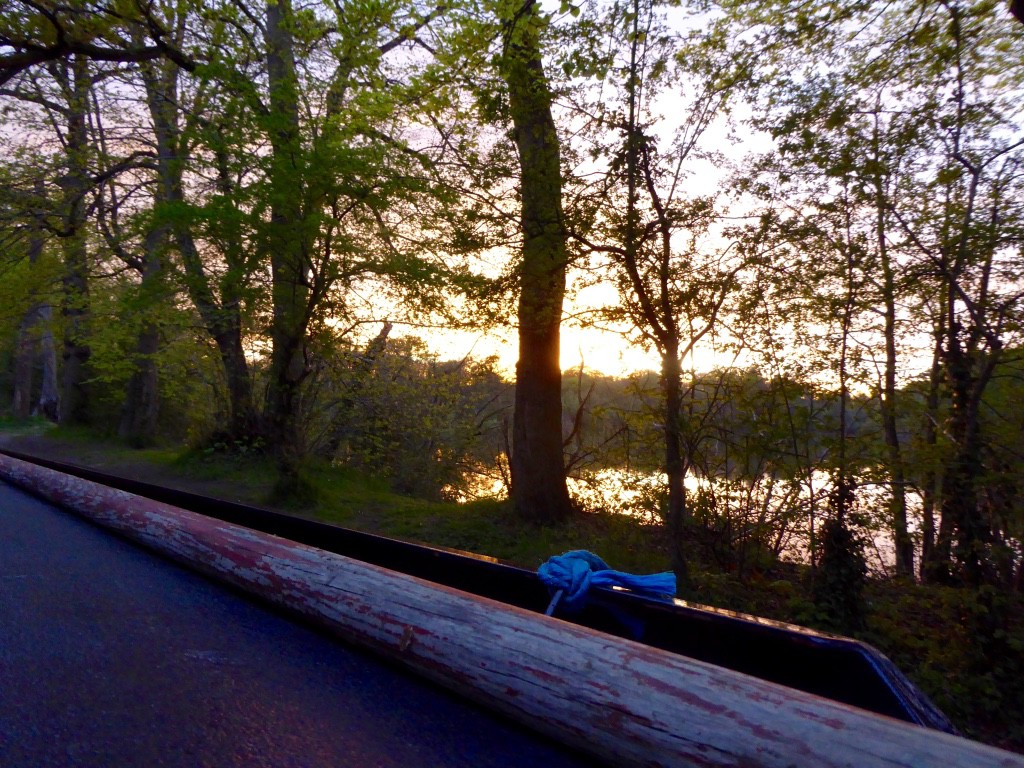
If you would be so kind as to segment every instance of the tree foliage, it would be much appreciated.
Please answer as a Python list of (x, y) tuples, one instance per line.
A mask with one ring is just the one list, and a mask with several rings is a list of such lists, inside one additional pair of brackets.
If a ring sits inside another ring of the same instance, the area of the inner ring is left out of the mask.
[[(1021, 29), (995, 0), (718, 3), (587, 2), (551, 8), (531, 2), (430, 3), (83, 3), (76, 10), (14, 1), (0, 20), (0, 98), (11, 151), (3, 164), (2, 208), (12, 403), (40, 402), (47, 339), (60, 339), (61, 420), (112, 424), (133, 445), (168, 431), (217, 444), (263, 446), (291, 479), (308, 452), (378, 470), (399, 489), (434, 496), (469, 496), (473, 471), (510, 480), (522, 515), (548, 523), (573, 514), (564, 476), (596, 488), (614, 467), (636, 473), (631, 507), (666, 523), (670, 552), (681, 575), (690, 556), (745, 573), (800, 550), (812, 565), (825, 563), (833, 522), (854, 509), (889, 540), (878, 559), (901, 576), (1012, 586), (1023, 578), (1013, 399), (1019, 395), (1024, 218)], [(603, 287), (614, 299), (580, 314), (593, 325), (611, 324), (659, 359), (658, 386), (607, 384), (581, 369), (570, 385), (558, 367), (565, 298), (581, 287)], [(518, 327), (521, 355), (512, 411), (489, 363), (445, 363), (401, 334), (405, 324)], [(714, 373), (698, 369), (701, 349), (719, 352)]]

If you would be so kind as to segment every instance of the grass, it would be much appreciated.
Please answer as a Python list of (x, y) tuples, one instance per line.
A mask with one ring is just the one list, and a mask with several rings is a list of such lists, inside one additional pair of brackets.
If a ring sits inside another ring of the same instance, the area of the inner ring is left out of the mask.
[(15, 436), (34, 434), (42, 434), (52, 428), (52, 423), (41, 417), (30, 417), (26, 419), (17, 418), (12, 416), (8, 413), (0, 413), (0, 434)]
[[(148, 450), (131, 452), (131, 456), (160, 466), (173, 476), (167, 480), (201, 485), (206, 492), (273, 507), (323, 521), (373, 533), (491, 556), (532, 569), (554, 554), (577, 548), (594, 549), (618, 569), (641, 571), (664, 570), (668, 560), (658, 542), (657, 529), (636, 525), (625, 517), (606, 513), (582, 515), (557, 526), (540, 527), (521, 522), (506, 501), (482, 500), (464, 504), (429, 501), (394, 493), (385, 482), (350, 469), (320, 461), (309, 461), (301, 472), (302, 492), (285, 498), (274, 491), (275, 465), (264, 454), (193, 450), (185, 451)], [(122, 456), (122, 450), (113, 445), (106, 448), (112, 457)]]

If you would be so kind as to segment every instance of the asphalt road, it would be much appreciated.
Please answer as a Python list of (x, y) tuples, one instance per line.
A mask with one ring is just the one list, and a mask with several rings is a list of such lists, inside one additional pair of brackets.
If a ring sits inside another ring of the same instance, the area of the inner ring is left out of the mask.
[(319, 768), (426, 767), (431, 766), (581, 768), (586, 760), (424, 682), (290, 620), (0, 482), (0, 765), (4, 768), (159, 766), (190, 768), (219, 766)]

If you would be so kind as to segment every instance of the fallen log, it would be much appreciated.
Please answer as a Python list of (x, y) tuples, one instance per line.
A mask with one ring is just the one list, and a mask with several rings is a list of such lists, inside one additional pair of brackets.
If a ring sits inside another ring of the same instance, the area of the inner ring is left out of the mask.
[(1024, 768), (1024, 757), (950, 735), (931, 731), (751, 677), (341, 556), (190, 512), (0, 455), (0, 477), (197, 570), (208, 574), (309, 619), (343, 639), (382, 654), (452, 690), (616, 766), (915, 766)]

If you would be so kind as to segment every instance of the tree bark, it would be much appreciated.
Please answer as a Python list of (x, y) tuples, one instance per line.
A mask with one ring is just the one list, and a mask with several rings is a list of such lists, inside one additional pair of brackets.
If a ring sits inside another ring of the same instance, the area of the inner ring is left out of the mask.
[(34, 332), (38, 317), (37, 308), (34, 304), (26, 313), (19, 324), (15, 342), (12, 414), (17, 419), (26, 419), (31, 415), (36, 341)]
[[(43, 327), (43, 333), (50, 334), (49, 328), (43, 326), (44, 317), (49, 320), (49, 306), (43, 302), (34, 302), (25, 314), (19, 326), (15, 344), (14, 389), (12, 407), (13, 414), (16, 418), (25, 419), (32, 415), (33, 410), (32, 401), (34, 386), (34, 373), (38, 350), (42, 348), (39, 328)], [(28, 256), (30, 269), (34, 269), (42, 256), (44, 245), (43, 234), (39, 227), (34, 227), (29, 239)], [(50, 341), (50, 350), (52, 353), (52, 335)], [(46, 389), (48, 385), (44, 382), (42, 389)], [(41, 196), (39, 188), (37, 184), (37, 193)]]
[(945, 369), (951, 393), (949, 429), (953, 453), (944, 471), (942, 505), (943, 524), (949, 519), (955, 529), (955, 555), (966, 583), (976, 586), (990, 579), (988, 553), (992, 537), (991, 529), (981, 507), (978, 486), (983, 470), (980, 412), (981, 398), (999, 356), (996, 351), (990, 351), (985, 361), (976, 363), (962, 346), (954, 325), (949, 332), (945, 357)]
[(535, 0), (526, 0), (522, 8), (506, 15), (506, 41), (502, 59), (502, 74), (508, 88), (510, 110), (520, 162), (523, 244), (518, 311), (519, 339), (511, 460), (512, 493), (517, 514), (525, 519), (549, 524), (567, 518), (573, 512), (565, 480), (561, 417), (560, 325), (567, 267), (566, 228), (562, 213), (560, 147), (551, 110), (552, 96), (541, 57), (538, 27), (542, 23)]
[(137, 340), (133, 363), (135, 369), (129, 381), (118, 434), (121, 439), (136, 447), (151, 446), (155, 442), (159, 410), (159, 376), (155, 358), (160, 348), (160, 329), (152, 316), (154, 307), (162, 301), (158, 287), (163, 272), (162, 261), (159, 251), (165, 238), (164, 227), (153, 229), (147, 236), (143, 258), (144, 268), (140, 289), (147, 299), (142, 302), (143, 321)]
[(60, 407), (60, 393), (58, 383), (58, 372), (56, 350), (53, 334), (51, 329), (52, 309), (49, 303), (43, 303), (39, 308), (39, 318), (42, 329), (40, 341), (41, 383), (36, 412), (52, 422), (58, 422)]
[(155, 442), (159, 412), (159, 378), (155, 358), (160, 346), (160, 333), (155, 324), (147, 321), (137, 339), (134, 360), (135, 370), (128, 384), (118, 433), (119, 437), (135, 447), (143, 447), (151, 445)]
[[(896, 375), (898, 363), (896, 345), (896, 288), (894, 271), (888, 247), (886, 219), (886, 196), (882, 177), (879, 173), (875, 178), (877, 239), (882, 272), (883, 283), (885, 359), (884, 380), (881, 395), (881, 414), (884, 438), (888, 453), (890, 484), (890, 518), (892, 522), (895, 550), (895, 567), (897, 576), (912, 577), (914, 573), (914, 545), (908, 529), (906, 493), (906, 479), (897, 421), (896, 398), (897, 394)], [(876, 156), (878, 138), (876, 125), (875, 141)]]
[(950, 519), (956, 530), (955, 554), (961, 577), (971, 586), (994, 582), (991, 524), (981, 504), (979, 489), (984, 470), (981, 408), (983, 396), (1002, 354), (1004, 324), (1009, 318), (998, 305), (990, 305), (994, 285), (993, 264), (996, 255), (1005, 243), (997, 232), (1008, 201), (1001, 196), (987, 201), (986, 196), (1004, 183), (993, 177), (988, 181), (997, 185), (986, 191), (985, 176), (997, 153), (980, 162), (970, 159), (976, 151), (963, 146), (970, 132), (964, 130), (971, 108), (964, 77), (964, 53), (971, 44), (963, 9), (956, 5), (947, 6), (956, 87), (950, 98), (957, 108), (955, 130), (951, 131), (951, 156), (958, 164), (965, 180), (956, 215), (957, 225), (937, 250), (946, 289), (945, 302), (946, 343), (943, 353), (943, 363), (950, 394), (950, 415), (947, 429), (953, 452), (944, 470), (942, 508), (944, 528)]
[(175, 226), (175, 236), (185, 272), (188, 293), (201, 318), (206, 329), (215, 342), (225, 373), (229, 400), (229, 422), (226, 430), (231, 438), (250, 437), (259, 433), (262, 429), (256, 408), (252, 388), (252, 381), (243, 345), (240, 297), (229, 287), (222, 285), (220, 301), (211, 288), (208, 276), (191, 233), (186, 226), (179, 224)]
[[(228, 259), (228, 269), (221, 279), (219, 300), (211, 285), (213, 279), (207, 271), (188, 224), (175, 217), (170, 225), (182, 260), (187, 291), (217, 349), (226, 377), (230, 415), (226, 431), (231, 439), (254, 436), (259, 430), (259, 420), (255, 410), (250, 374), (242, 343), (240, 280), (241, 267), (231, 261), (230, 254), (224, 254)], [(182, 171), (186, 159), (182, 153), (179, 122), (178, 83), (178, 69), (168, 62), (141, 67), (147, 93), (147, 102), (153, 123), (158, 152), (157, 160), (161, 202), (181, 205), (186, 204)], [(218, 178), (218, 188), (222, 194), (230, 194), (226, 179)]]
[(937, 505), (939, 473), (935, 469), (938, 434), (938, 425), (941, 378), (941, 355), (944, 333), (944, 323), (940, 317), (935, 333), (935, 341), (922, 429), (924, 449), (930, 454), (923, 463), (925, 467), (921, 481), (922, 505), (922, 547), (920, 573), (922, 581), (935, 582), (942, 581), (944, 573), (948, 572), (948, 547), (945, 553), (945, 560), (936, 543), (935, 510)]
[[(692, 586), (683, 542), (688, 538), (689, 518), (684, 480), (692, 453), (683, 451), (681, 430), (682, 402), (680, 345), (681, 336), (669, 296), (668, 277), (672, 260), (672, 223), (660, 199), (655, 182), (649, 155), (643, 151), (645, 139), (638, 115), (639, 93), (642, 77), (639, 49), (641, 38), (639, 30), (641, 11), (639, 2), (634, 2), (632, 10), (630, 64), (626, 85), (628, 100), (627, 132), (625, 150), (627, 195), (623, 250), (620, 258), (640, 307), (640, 322), (647, 327), (655, 339), (662, 362), (661, 386), (664, 411), (664, 452), (668, 497), (665, 521), (671, 565), (681, 591), (685, 593)], [(656, 235), (659, 241), (656, 287), (651, 287), (641, 272), (641, 256), (645, 239), (639, 207), (639, 189), (645, 187), (656, 216)]]
[(688, 589), (690, 585), (688, 562), (683, 545), (689, 534), (689, 513), (684, 482), (687, 468), (682, 447), (681, 422), (682, 410), (681, 373), (678, 345), (671, 344), (662, 352), (662, 387), (665, 399), (665, 463), (668, 491), (668, 505), (666, 519), (670, 545), (671, 566), (682, 589)]
[(272, 347), (265, 415), (269, 443), (275, 453), (284, 483), (297, 479), (298, 463), (303, 452), (300, 424), (300, 387), (307, 374), (306, 339), (310, 307), (310, 262), (302, 206), (303, 188), (297, 83), (291, 27), (293, 21), (290, 0), (271, 0), (266, 7), (266, 33), (271, 148), (269, 241), (272, 282)]
[(65, 425), (85, 424), (88, 420), (89, 388), (87, 383), (89, 376), (88, 364), (91, 352), (88, 343), (89, 307), (89, 274), (88, 251), (84, 229), (87, 215), (86, 196), (89, 185), (87, 159), (89, 148), (87, 120), (90, 80), (87, 59), (77, 54), (65, 66), (69, 69), (59, 69), (61, 84), (67, 95), (66, 173), (58, 180), (62, 193), (63, 234), (62, 245), (64, 268), (62, 282), (63, 354), (62, 406), (60, 410), (60, 424)]

